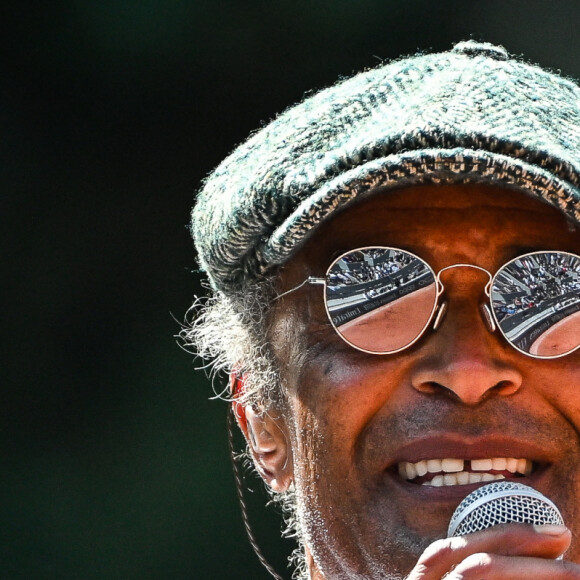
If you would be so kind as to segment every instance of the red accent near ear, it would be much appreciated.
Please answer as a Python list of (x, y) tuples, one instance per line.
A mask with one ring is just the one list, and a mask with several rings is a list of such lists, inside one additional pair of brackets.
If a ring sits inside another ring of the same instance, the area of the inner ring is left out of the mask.
[(246, 419), (243, 405), (238, 400), (245, 392), (244, 380), (243, 375), (236, 374), (235, 370), (230, 373), (230, 391), (233, 397), (232, 404), (232, 408), (235, 416), (238, 422), (244, 431), (247, 429)]
[(237, 398), (244, 394), (245, 390), (244, 385), (244, 379), (243, 375), (239, 375), (235, 370), (230, 373), (230, 385), (231, 393), (234, 398)]

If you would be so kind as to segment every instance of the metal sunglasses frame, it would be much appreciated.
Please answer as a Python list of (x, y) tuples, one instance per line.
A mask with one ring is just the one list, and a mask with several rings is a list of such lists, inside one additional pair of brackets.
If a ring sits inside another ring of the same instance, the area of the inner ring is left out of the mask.
[[(324, 277), (309, 276), (302, 282), (296, 286), (276, 296), (275, 301), (302, 288), (307, 284), (324, 286), (325, 290), (323, 296), (326, 313), (332, 326), (341, 339), (354, 349), (367, 353), (377, 355), (384, 355), (395, 354), (409, 348), (423, 337), (433, 320), (433, 330), (437, 330), (443, 320), (447, 307), (447, 302), (439, 300), (446, 289), (441, 280), (441, 273), (459, 267), (469, 267), (486, 273), (489, 278), (484, 291), (489, 300), (489, 304), (482, 304), (482, 309), (487, 326), (492, 333), (498, 329), (509, 345), (517, 351), (529, 357), (544, 360), (550, 360), (568, 356), (580, 348), (580, 343), (571, 350), (561, 354), (546, 356), (541, 356), (527, 352), (515, 345), (507, 336), (503, 330), (493, 308), (491, 293), (491, 289), (498, 275), (511, 264), (526, 257), (547, 254), (556, 254), (574, 257), (580, 262), (580, 256), (570, 252), (555, 250), (544, 250), (529, 252), (515, 257), (499, 267), (495, 274), (480, 266), (466, 263), (459, 263), (443, 267), (437, 274), (430, 265), (422, 258), (412, 252), (399, 248), (388, 246), (363, 246), (344, 252), (332, 261), (327, 269)], [(372, 351), (356, 346), (344, 337), (333, 322), (328, 306), (326, 289), (328, 276), (335, 264), (347, 255), (364, 250), (391, 250), (404, 253), (419, 260), (431, 273), (436, 283), (436, 294), (432, 310), (423, 328), (416, 338), (401, 348), (384, 352)]]

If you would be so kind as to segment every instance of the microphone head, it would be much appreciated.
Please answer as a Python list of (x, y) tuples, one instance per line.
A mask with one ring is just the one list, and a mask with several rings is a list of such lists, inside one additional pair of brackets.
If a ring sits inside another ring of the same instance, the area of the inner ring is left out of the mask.
[(526, 485), (514, 482), (502, 481), (496, 481), (477, 489), (468, 495), (459, 505), (452, 516), (448, 530), (448, 537), (459, 536), (489, 528), (496, 525), (508, 523), (524, 523), (542, 525), (550, 524), (559, 525), (564, 525), (563, 519), (556, 505), (538, 491)]

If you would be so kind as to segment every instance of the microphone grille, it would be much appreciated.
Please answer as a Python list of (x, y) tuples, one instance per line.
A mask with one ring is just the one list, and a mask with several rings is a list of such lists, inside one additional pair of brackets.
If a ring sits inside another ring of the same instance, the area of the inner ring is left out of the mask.
[(558, 509), (551, 501), (538, 491), (526, 485), (514, 482), (498, 481), (479, 488), (470, 494), (459, 504), (450, 521), (448, 532), (448, 537), (459, 536), (489, 528), (495, 525), (507, 523), (525, 523), (543, 525), (547, 524), (564, 525), (563, 519)]

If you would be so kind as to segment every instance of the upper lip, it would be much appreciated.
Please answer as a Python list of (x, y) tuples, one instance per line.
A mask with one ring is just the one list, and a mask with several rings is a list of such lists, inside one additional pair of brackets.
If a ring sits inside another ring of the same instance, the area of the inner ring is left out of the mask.
[(394, 454), (392, 460), (388, 462), (387, 469), (403, 461), (412, 462), (438, 458), (479, 459), (498, 457), (526, 458), (540, 464), (552, 463), (557, 460), (557, 454), (539, 443), (503, 435), (491, 435), (483, 437), (473, 437), (456, 434), (446, 434), (442, 435), (432, 435), (413, 440), (399, 447)]

